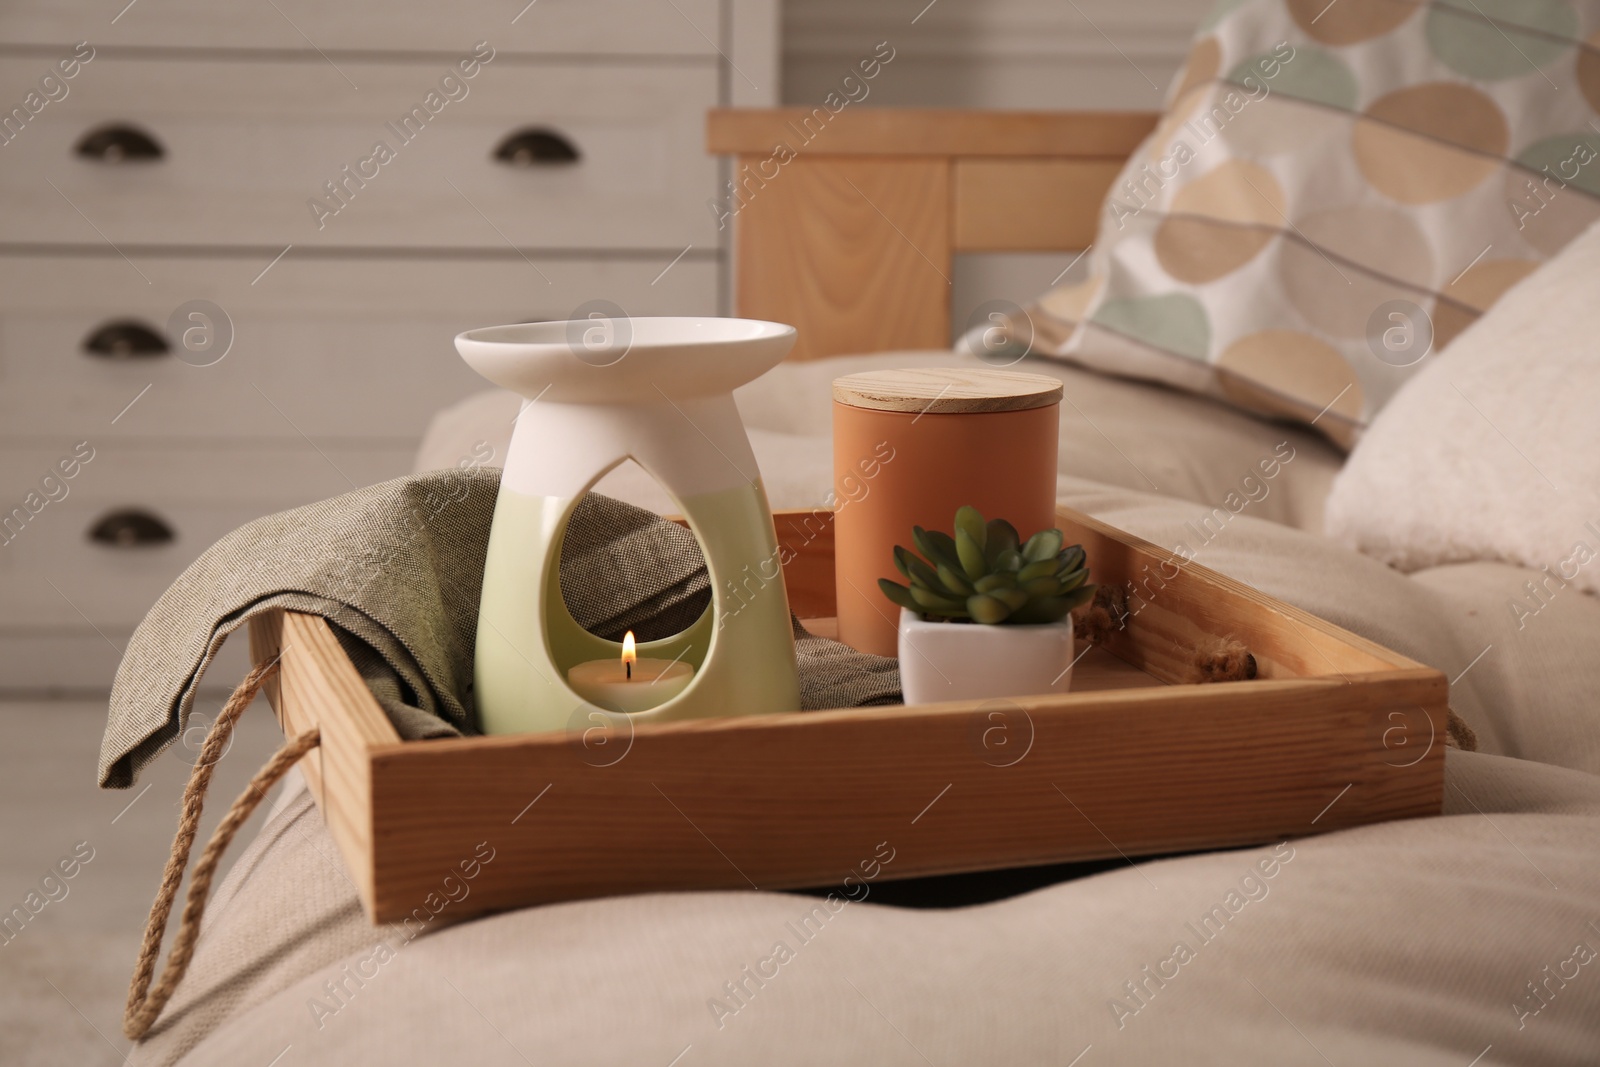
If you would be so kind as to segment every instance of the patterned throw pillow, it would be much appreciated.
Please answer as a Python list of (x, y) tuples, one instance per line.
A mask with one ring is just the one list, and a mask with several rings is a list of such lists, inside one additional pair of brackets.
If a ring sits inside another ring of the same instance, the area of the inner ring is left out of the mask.
[(1157, 130), (1131, 158), (1108, 196), (1085, 282), (1050, 291), (1031, 308), (1035, 352), (1217, 396), (1254, 412), (1310, 422), (1347, 447), (1430, 352), (1436, 354), (1502, 294), (1600, 216), (1600, 0), (1225, 0), (1203, 25)]

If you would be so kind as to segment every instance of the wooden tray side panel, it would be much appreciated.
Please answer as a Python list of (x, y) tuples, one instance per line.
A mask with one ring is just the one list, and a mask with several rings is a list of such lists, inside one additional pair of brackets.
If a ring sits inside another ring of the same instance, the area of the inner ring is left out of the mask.
[[(1256, 653), (1263, 678), (1221, 685), (1082, 690), (1064, 696), (702, 720), (566, 734), (401, 743), (323, 619), (289, 613), (252, 621), (252, 648), (258, 660), (283, 650), (284, 666), (272, 697), (287, 731), (321, 726), (324, 746), (302, 763), (372, 920), (399, 921), (439, 894), (445, 876), (477, 861), (470, 894), (450, 906), (452, 919), (529, 904), (633, 892), (838, 884), (851, 871), (893, 849), (888, 878), (1234, 846), (1440, 811), (1449, 688), (1443, 675), (1086, 516), (1062, 508), (1061, 528), (1086, 546), (1098, 583), (1136, 587), (1138, 614), (1094, 656), (1169, 684), (1188, 681), (1197, 642), (1235, 634)], [(820, 508), (774, 515), (791, 603), (802, 617), (833, 614), (833, 513)]]
[[(1068, 541), (1084, 544), (1090, 563), (1092, 581), (1131, 589), (1130, 606), (1137, 612), (1126, 629), (1109, 641), (1109, 650), (1168, 684), (1192, 683), (1193, 648), (1207, 639), (1240, 636), (1256, 655), (1263, 677), (1344, 677), (1376, 671), (1422, 668), (1420, 664), (1291, 606), (1276, 601), (1235, 580), (1063, 506), (1056, 514)], [(791, 607), (800, 618), (826, 618), (836, 614), (834, 575), (834, 529), (831, 509), (781, 510), (774, 515)]]
[(837, 615), (834, 564), (835, 529), (833, 511), (825, 506), (810, 510), (780, 511), (774, 517), (785, 584), (792, 612), (801, 619), (830, 618)]
[(1064, 506), (1057, 514), (1068, 541), (1083, 543), (1095, 584), (1121, 586), (1129, 590), (1130, 623), (1109, 641), (1110, 650), (1170, 684), (1192, 682), (1193, 649), (1207, 638), (1237, 636), (1256, 657), (1263, 678), (1352, 676), (1376, 671), (1425, 669), (1422, 665), (1294, 607), (1275, 600), (1235, 580)]
[[(1150, 689), (901, 710), (868, 709), (670, 724), (586, 744), (583, 736), (473, 739), (396, 746), (374, 752), (372, 789), (377, 815), (374, 915), (380, 922), (400, 918), (450, 869), (486, 842), (495, 852), (460, 908), (466, 913), (607, 894), (718, 888), (772, 889), (837, 884), (883, 843), (896, 852), (884, 878), (1252, 844), (1363, 823), (1438, 813), (1443, 787), (1443, 710), (1443, 679), (1430, 672), (1401, 672), (1349, 686), (1337, 680), (1263, 681), (1202, 687), (1178, 702)], [(1399, 712), (1439, 739), (1419, 757), (1386, 751), (1380, 738)]]
[(343, 650), (327, 622), (319, 617), (279, 610), (251, 620), (251, 656), (258, 662), (280, 654), (283, 666), (269, 694), (286, 734), (297, 734), (316, 726), (321, 732), (320, 744), (299, 763), (371, 918), (374, 895), (373, 856), (374, 848), (370, 753), (374, 747), (400, 744), (400, 739)]
[[(259, 665), (278, 658), (281, 654), (283, 644), (282, 633), (286, 612), (275, 609), (254, 615), (248, 620), (247, 631), (249, 654), (252, 665)], [(262, 689), (287, 736), (293, 732), (282, 714), (280, 678), (276, 674), (266, 680)], [(320, 800), (320, 774), (303, 761), (302, 773), (310, 784), (313, 773), (317, 775), (317, 783), (311, 791)]]

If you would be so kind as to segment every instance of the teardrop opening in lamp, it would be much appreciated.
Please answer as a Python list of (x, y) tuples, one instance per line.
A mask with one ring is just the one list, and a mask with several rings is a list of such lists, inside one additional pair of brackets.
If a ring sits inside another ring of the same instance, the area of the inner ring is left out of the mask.
[(560, 558), (561, 599), (573, 620), (588, 633), (610, 642), (621, 642), (630, 630), (639, 642), (658, 641), (684, 633), (703, 616), (712, 599), (702, 546), (695, 534), (680, 522), (660, 531), (654, 524), (665, 515), (675, 515), (677, 508), (664, 487), (635, 461), (629, 458), (603, 476), (575, 507), (562, 542)]

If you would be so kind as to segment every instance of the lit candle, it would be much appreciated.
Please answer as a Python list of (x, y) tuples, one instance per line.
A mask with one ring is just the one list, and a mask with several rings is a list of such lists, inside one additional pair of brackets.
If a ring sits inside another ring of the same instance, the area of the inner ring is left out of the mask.
[(677, 696), (694, 677), (694, 667), (681, 659), (673, 661), (649, 658), (638, 659), (633, 633), (629, 631), (624, 638), (620, 659), (582, 662), (568, 670), (568, 685), (581, 697), (590, 703), (616, 712), (631, 713), (649, 710)]

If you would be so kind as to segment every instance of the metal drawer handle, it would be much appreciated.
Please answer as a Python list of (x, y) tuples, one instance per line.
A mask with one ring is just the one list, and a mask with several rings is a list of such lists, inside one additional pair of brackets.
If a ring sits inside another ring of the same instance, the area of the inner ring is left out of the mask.
[(515, 132), (507, 136), (495, 150), (494, 157), (497, 161), (516, 167), (522, 167), (569, 164), (578, 162), (580, 158), (577, 148), (568, 138), (554, 130), (530, 127)]
[(159, 357), (170, 352), (170, 346), (164, 337), (151, 327), (133, 320), (116, 320), (102, 324), (85, 339), (82, 347), (86, 353), (111, 360), (127, 360)]
[(82, 137), (75, 147), (76, 154), (83, 158), (105, 163), (150, 162), (162, 159), (165, 154), (164, 148), (149, 134), (129, 124), (113, 123), (93, 129)]
[(109, 512), (96, 521), (88, 533), (89, 539), (98, 544), (116, 548), (147, 547), (168, 544), (175, 540), (175, 532), (167, 522), (150, 512), (137, 508), (125, 508)]

